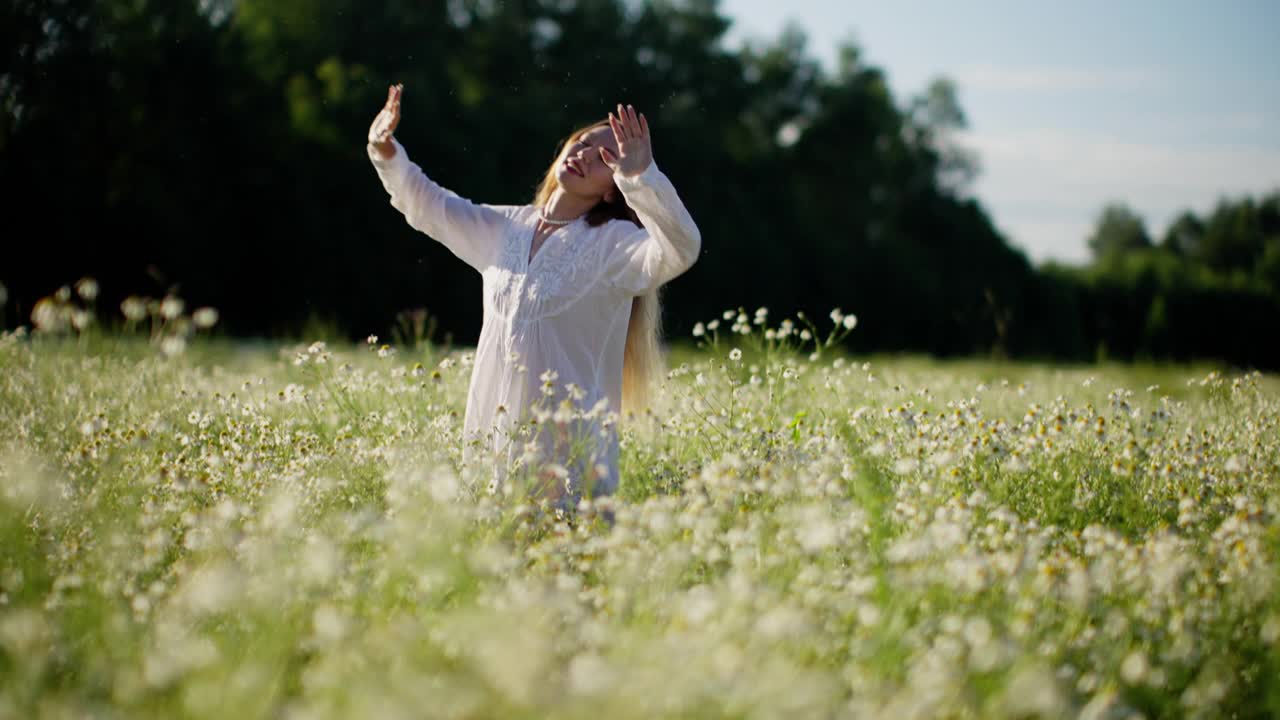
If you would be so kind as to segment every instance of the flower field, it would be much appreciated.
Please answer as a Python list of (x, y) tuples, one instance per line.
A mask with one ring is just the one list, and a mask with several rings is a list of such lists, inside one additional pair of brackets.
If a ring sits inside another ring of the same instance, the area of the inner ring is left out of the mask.
[(1257, 717), (1280, 714), (1280, 383), (1274, 377), (1196, 367), (1059, 366), (843, 355), (837, 341), (857, 324), (838, 312), (818, 324), (733, 311), (697, 327), (693, 345), (675, 350), (647, 413), (620, 418), (623, 481), (618, 493), (558, 516), (512, 483), (490, 493), (484, 468), (463, 464), (461, 426), (471, 358), (466, 351), (419, 344), (266, 346), (170, 335), (5, 333), (0, 351), (0, 717), (416, 718), (783, 717)]

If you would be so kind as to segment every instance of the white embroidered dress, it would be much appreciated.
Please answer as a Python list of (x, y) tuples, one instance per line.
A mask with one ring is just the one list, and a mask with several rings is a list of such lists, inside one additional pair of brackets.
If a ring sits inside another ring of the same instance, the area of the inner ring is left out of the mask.
[[(692, 265), (700, 252), (700, 233), (667, 177), (653, 164), (634, 178), (615, 173), (613, 180), (644, 226), (617, 219), (592, 228), (582, 217), (553, 231), (529, 262), (530, 247), (537, 222), (537, 209), (531, 205), (489, 205), (470, 202), (430, 180), (394, 138), (395, 155), (385, 161), (370, 144), (368, 154), (394, 206), (404, 214), (409, 225), (437, 240), (483, 276), (483, 322), (469, 388), (464, 427), (467, 460), (476, 459), (476, 448), (507, 462), (522, 450), (509, 442), (508, 429), (528, 417), (534, 404), (543, 400), (543, 373), (549, 370), (557, 375), (550, 410), (566, 395), (566, 386), (575, 385), (583, 395), (573, 404), (586, 410), (603, 408), (612, 413), (620, 410), (624, 350), (633, 299), (677, 277)], [(603, 473), (591, 478), (594, 494), (608, 494), (618, 487), (618, 442), (615, 428), (605, 412), (589, 413), (584, 436), (592, 439), (586, 457), (577, 458), (581, 472)], [(540, 435), (543, 461), (559, 461), (548, 435)]]

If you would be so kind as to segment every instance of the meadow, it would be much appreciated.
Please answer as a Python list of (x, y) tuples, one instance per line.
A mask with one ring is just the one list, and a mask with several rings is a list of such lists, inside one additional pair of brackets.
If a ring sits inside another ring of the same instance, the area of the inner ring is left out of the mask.
[(151, 301), (125, 309), (128, 324), (103, 333), (50, 304), (41, 330), (4, 333), (0, 347), (0, 717), (256, 718), (943, 717), (1260, 717), (1280, 714), (1280, 382), (1270, 376), (1198, 366), (1082, 366), (847, 355), (838, 341), (857, 324), (845, 315), (777, 320), (767, 311), (728, 311), (679, 341), (647, 412), (620, 418), (623, 481), (617, 496), (585, 501), (569, 516), (540, 507), (512, 484), (490, 493), (482, 469), (462, 462), (460, 436), (471, 357), (466, 349), (411, 342), (246, 344), (200, 334), (217, 319)]

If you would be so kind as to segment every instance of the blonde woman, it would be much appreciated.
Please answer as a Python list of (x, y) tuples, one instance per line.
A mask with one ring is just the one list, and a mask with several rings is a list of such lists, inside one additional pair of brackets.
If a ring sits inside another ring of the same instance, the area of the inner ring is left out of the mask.
[[(534, 495), (568, 509), (584, 494), (611, 494), (618, 486), (618, 441), (615, 425), (620, 409), (642, 409), (651, 376), (658, 370), (659, 288), (691, 267), (700, 252), (700, 232), (668, 179), (654, 164), (647, 118), (622, 104), (604, 120), (574, 132), (564, 142), (529, 205), (474, 204), (433, 182), (411, 161), (393, 134), (399, 122), (403, 85), (394, 85), (370, 129), (367, 152), (394, 206), (404, 214), (409, 225), (438, 241), (482, 275), (484, 317), (469, 389), (464, 426), (468, 462), (484, 455), (497, 459), (492, 489), (498, 488), (510, 467), (522, 467), (541, 482)], [(530, 430), (524, 443), (521, 428)]]

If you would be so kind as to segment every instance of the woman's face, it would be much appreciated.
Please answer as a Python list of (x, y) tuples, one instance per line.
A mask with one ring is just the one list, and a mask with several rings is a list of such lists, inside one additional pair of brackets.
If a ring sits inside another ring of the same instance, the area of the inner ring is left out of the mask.
[(604, 162), (600, 155), (600, 147), (607, 148), (615, 157), (620, 153), (611, 127), (601, 126), (583, 133), (575, 140), (570, 142), (556, 171), (557, 180), (566, 193), (587, 197), (602, 198), (614, 191), (612, 171)]

